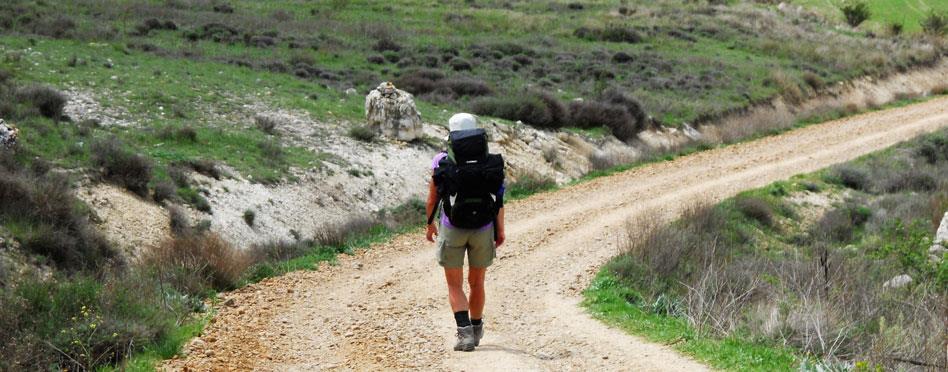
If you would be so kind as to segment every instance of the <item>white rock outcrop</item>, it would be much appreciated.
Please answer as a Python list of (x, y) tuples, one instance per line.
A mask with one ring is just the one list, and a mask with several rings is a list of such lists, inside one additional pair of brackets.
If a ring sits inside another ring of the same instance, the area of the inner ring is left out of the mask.
[(18, 135), (18, 130), (15, 126), (6, 124), (1, 118), (0, 120), (0, 148), (9, 148), (13, 147), (16, 143)]
[(411, 141), (422, 136), (423, 130), (421, 117), (417, 110), (411, 94), (405, 91), (397, 89), (391, 82), (384, 82), (369, 93), (366, 98), (365, 105), (366, 118), (369, 126), (377, 131), (382, 136), (403, 141)]

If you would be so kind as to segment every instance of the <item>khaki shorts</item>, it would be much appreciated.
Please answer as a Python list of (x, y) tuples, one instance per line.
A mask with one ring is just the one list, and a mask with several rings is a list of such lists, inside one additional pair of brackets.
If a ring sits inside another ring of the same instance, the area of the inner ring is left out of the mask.
[(494, 228), (472, 229), (465, 229), (443, 226), (439, 228), (437, 256), (440, 265), (447, 268), (460, 268), (464, 266), (464, 258), (467, 253), (469, 267), (485, 268), (490, 266), (495, 256)]

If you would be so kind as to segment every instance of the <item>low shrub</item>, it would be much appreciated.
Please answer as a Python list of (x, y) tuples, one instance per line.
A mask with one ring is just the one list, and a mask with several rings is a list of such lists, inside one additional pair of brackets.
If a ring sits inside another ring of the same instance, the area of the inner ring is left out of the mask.
[(398, 43), (391, 39), (384, 38), (379, 40), (378, 40), (372, 49), (375, 51), (380, 52), (391, 51), (398, 52), (403, 48)]
[(174, 182), (176, 186), (181, 187), (189, 187), (191, 180), (187, 170), (181, 166), (176, 164), (171, 164), (167, 169), (167, 173), (169, 177)]
[(613, 55), (612, 60), (617, 63), (623, 63), (632, 62), (634, 59), (634, 57), (627, 53), (623, 52), (618, 52)]
[(178, 164), (181, 164), (187, 166), (196, 172), (205, 176), (213, 178), (216, 180), (220, 180), (223, 176), (223, 172), (216, 162), (212, 160), (202, 159), (191, 159)]
[(447, 88), (458, 96), (480, 96), (489, 95), (493, 92), (486, 83), (481, 80), (465, 77), (460, 78), (453, 78), (442, 80), (437, 83), (437, 86)]
[(266, 139), (259, 142), (258, 147), (266, 160), (271, 163), (278, 163), (283, 161), (285, 154), (281, 143), (277, 141), (273, 140)]
[(272, 135), (276, 134), (276, 130), (280, 125), (280, 120), (276, 118), (271, 116), (258, 114), (259, 115), (255, 115), (254, 120), (256, 127), (265, 133)]
[(198, 133), (192, 126), (185, 126), (176, 128), (170, 126), (164, 128), (159, 132), (158, 137), (164, 140), (170, 140), (196, 143), (198, 140)]
[(35, 85), (20, 89), (17, 93), (18, 99), (29, 104), (36, 109), (41, 115), (58, 121), (63, 115), (63, 111), (68, 100), (66, 96), (57, 90), (47, 86)]
[(766, 201), (757, 197), (747, 196), (735, 198), (735, 208), (745, 216), (757, 221), (763, 226), (771, 227), (774, 226), (774, 212), (772, 206)]
[(844, 15), (847, 23), (852, 27), (857, 27), (866, 20), (870, 18), (871, 14), (868, 4), (866, 2), (857, 0), (853, 1), (848, 1), (843, 3), (840, 7), (840, 9)]
[(922, 28), (924, 32), (933, 35), (943, 35), (948, 29), (948, 15), (936, 13), (935, 11), (931, 11), (921, 23)]
[(375, 129), (367, 125), (355, 125), (350, 128), (348, 133), (350, 137), (360, 141), (370, 143), (375, 141), (378, 135)]
[(842, 165), (835, 168), (831, 173), (831, 181), (852, 189), (863, 191), (869, 191), (871, 184), (868, 172), (856, 167), (846, 165)]
[(93, 164), (101, 169), (103, 178), (122, 186), (142, 197), (148, 196), (148, 186), (152, 176), (152, 161), (141, 154), (136, 154), (126, 149), (125, 145), (115, 137), (93, 143), (91, 150)]
[(164, 201), (173, 199), (176, 195), (177, 190), (176, 186), (172, 183), (167, 181), (162, 181), (155, 184), (154, 188), (153, 199), (156, 203), (160, 203)]
[(569, 106), (569, 125), (583, 128), (592, 128), (604, 126), (609, 129), (614, 136), (621, 140), (626, 141), (632, 139), (638, 132), (636, 120), (628, 111), (625, 107), (617, 105), (604, 103), (595, 101), (572, 101)]
[(437, 82), (445, 78), (444, 73), (438, 70), (428, 69), (419, 69), (407, 72), (394, 81), (396, 87), (403, 89), (413, 94), (420, 95), (433, 91), (438, 87)]
[(246, 224), (250, 227), (254, 227), (254, 224), (256, 215), (254, 211), (249, 209), (245, 210), (243, 214), (243, 218)]
[(644, 41), (644, 36), (631, 26), (617, 25), (610, 25), (604, 28), (597, 28), (583, 27), (577, 28), (574, 32), (574, 36), (584, 39), (596, 41), (623, 42), (624, 43), (638, 43)]
[(823, 88), (825, 84), (820, 76), (812, 72), (807, 71), (803, 75), (803, 79), (806, 84), (815, 90), (819, 90)]
[(527, 92), (515, 97), (487, 97), (474, 101), (471, 107), (472, 112), (479, 115), (492, 116), (514, 121), (518, 120), (530, 125), (542, 128), (559, 128), (565, 123), (566, 115), (566, 109), (557, 99), (544, 92)]
[(97, 268), (109, 262), (119, 262), (120, 258), (110, 245), (95, 229), (90, 223), (82, 204), (75, 196), (66, 177), (52, 173), (40, 174), (28, 170), (9, 167), (13, 162), (3, 161), (0, 165), (0, 220), (7, 221), (30, 228), (14, 235), (21, 243), (21, 247), (26, 251), (46, 258), (50, 264), (60, 269), (71, 271), (77, 271)]
[(472, 63), (462, 58), (454, 58), (450, 60), (449, 65), (456, 71), (468, 71), (472, 69)]
[(252, 264), (251, 257), (243, 251), (232, 246), (215, 233), (205, 232), (167, 238), (151, 250), (142, 252), (142, 261), (144, 265), (158, 271), (158, 275), (170, 283), (172, 287), (184, 293), (197, 296), (207, 295), (211, 291), (223, 291), (233, 289), (239, 282), (241, 276)]
[(386, 61), (384, 56), (380, 55), (371, 55), (367, 57), (366, 56), (366, 61), (373, 64), (384, 64)]
[(167, 207), (169, 215), (169, 226), (171, 231), (174, 236), (188, 236), (192, 234), (192, 228), (190, 220), (185, 212), (177, 206), (172, 205)]
[(212, 213), (212, 208), (209, 202), (200, 192), (189, 187), (178, 189), (178, 195), (187, 203), (193, 206), (197, 210), (206, 213)]
[(888, 30), (890, 35), (893, 36), (897, 36), (902, 34), (904, 27), (903, 23), (893, 22), (888, 25)]

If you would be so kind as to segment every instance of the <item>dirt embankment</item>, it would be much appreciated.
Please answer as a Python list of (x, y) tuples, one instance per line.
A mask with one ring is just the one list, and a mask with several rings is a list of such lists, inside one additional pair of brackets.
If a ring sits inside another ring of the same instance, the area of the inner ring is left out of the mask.
[(694, 203), (707, 203), (799, 173), (817, 170), (937, 129), (948, 126), (948, 98), (939, 98), (920, 104), (859, 115), (732, 146), (706, 151), (672, 161), (653, 164), (508, 204), (508, 243), (499, 249), (496, 265), (489, 270), (487, 285), (486, 336), (476, 353), (451, 352), (453, 323), (444, 293), (443, 274), (434, 261), (434, 246), (424, 241), (420, 231), (405, 235), (352, 256), (342, 256), (338, 265), (307, 272), (296, 272), (222, 295), (226, 303), (201, 337), (188, 346), (189, 355), (164, 365), (167, 369), (310, 370), (331, 369), (354, 370), (403, 369), (457, 370), (475, 367), (480, 370), (701, 370), (705, 367), (661, 345), (651, 344), (595, 321), (578, 307), (579, 294), (601, 264), (614, 255), (627, 222), (632, 219), (670, 220)]

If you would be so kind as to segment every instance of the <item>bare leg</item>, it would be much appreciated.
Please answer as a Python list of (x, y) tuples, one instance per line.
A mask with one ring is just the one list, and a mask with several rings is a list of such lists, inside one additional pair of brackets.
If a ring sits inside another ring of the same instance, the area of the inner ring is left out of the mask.
[(471, 292), (469, 301), (470, 309), (470, 317), (473, 319), (481, 319), (485, 302), (485, 293), (484, 284), (486, 268), (472, 268), (469, 269), (468, 280)]
[(449, 294), (449, 301), (453, 312), (464, 311), (468, 310), (469, 306), (468, 301), (463, 289), (463, 268), (444, 268), (447, 282)]

